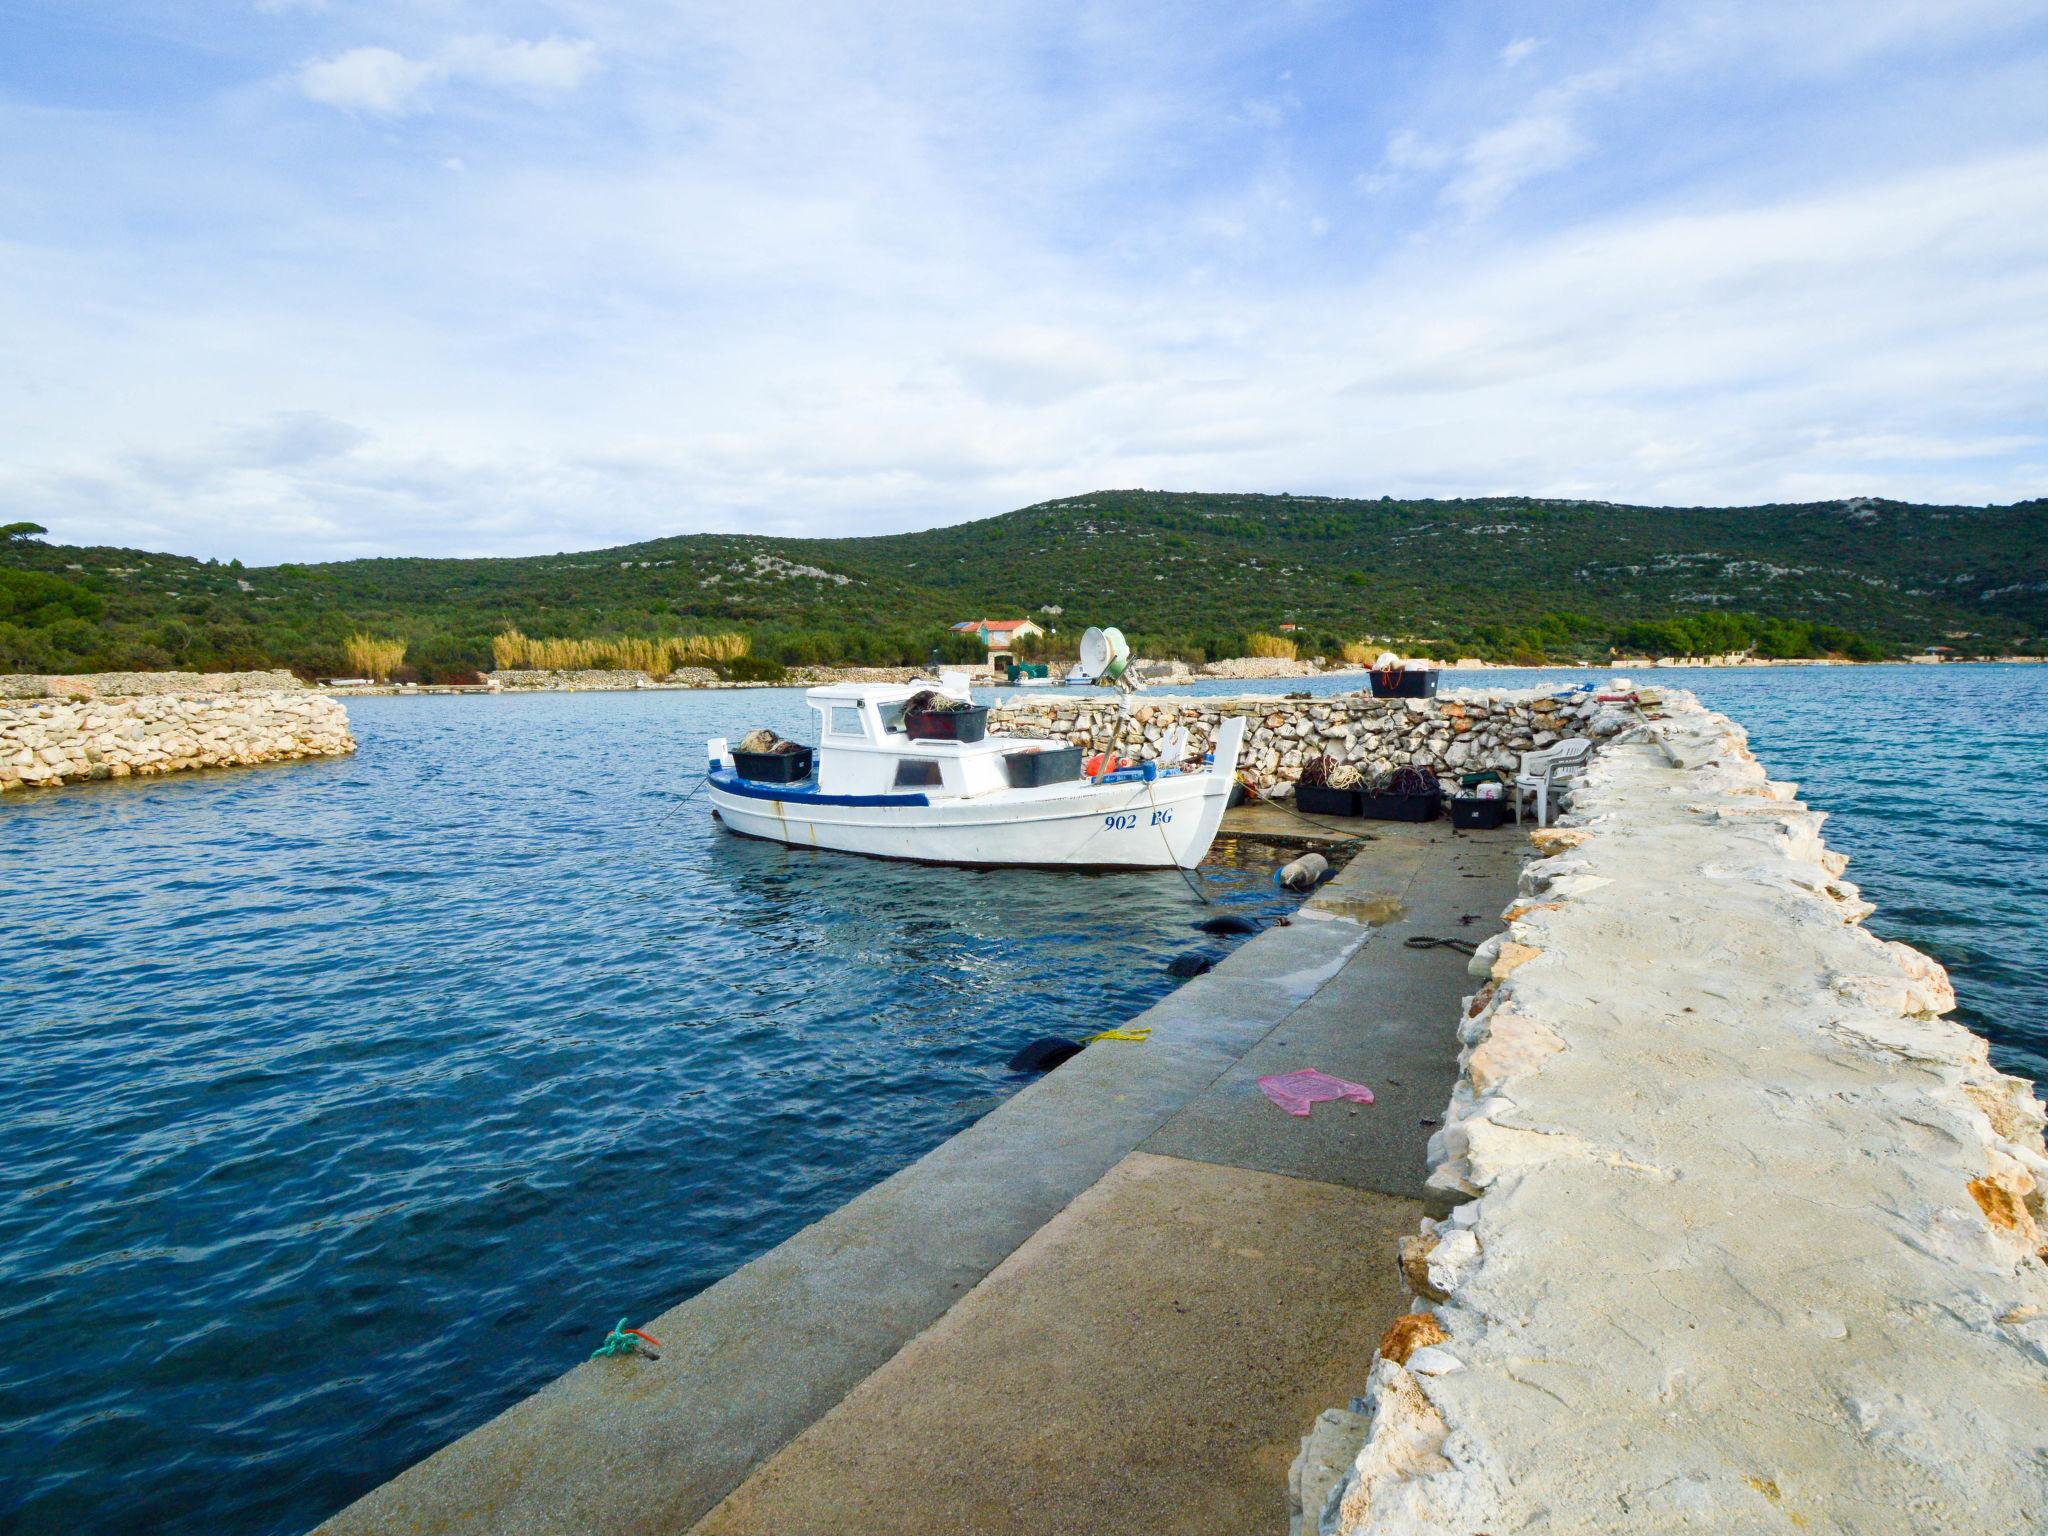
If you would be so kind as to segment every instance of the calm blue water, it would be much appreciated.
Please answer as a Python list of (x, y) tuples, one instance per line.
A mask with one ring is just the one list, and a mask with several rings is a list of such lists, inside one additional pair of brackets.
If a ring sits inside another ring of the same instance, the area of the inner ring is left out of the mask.
[[(944, 872), (791, 852), (716, 835), (697, 803), (663, 820), (702, 763), (701, 738), (764, 723), (807, 735), (796, 694), (751, 693), (357, 700), (355, 759), (12, 796), (0, 807), (0, 1031), (0, 1528), (25, 1532), (206, 1531), (212, 1536), (299, 1530), (579, 1360), (621, 1312), (641, 1320), (706, 1285), (972, 1121), (1019, 1085), (1002, 1063), (1030, 1035), (1113, 1024), (1158, 997), (1200, 911), (1177, 877)], [(1966, 1019), (2007, 1069), (2048, 1079), (2048, 994), (2023, 958), (2048, 920), (2048, 827), (2035, 802), (2048, 760), (2048, 668), (1862, 668), (1661, 674), (1742, 719), (1774, 776), (1800, 779), (1878, 912), (1873, 929), (1921, 945), (1952, 967)], [(1263, 867), (1205, 872), (1213, 895), (1254, 912), (1272, 902)], [(1606, 675), (1476, 673), (1488, 685)]]
[[(705, 1286), (966, 1126), (1023, 1083), (1004, 1064), (1029, 1037), (1110, 1027), (1167, 993), (1175, 953), (1225, 944), (1190, 931), (1203, 910), (1177, 874), (967, 873), (794, 852), (717, 833), (701, 798), (668, 815), (703, 762), (703, 738), (764, 724), (809, 736), (800, 694), (781, 692), (357, 700), (355, 758), (15, 795), (0, 806), (0, 1032), (0, 1531), (296, 1532), (576, 1363), (623, 1313), (639, 1322)], [(1217, 901), (1255, 914), (1279, 911), (1268, 862), (1202, 876)]]

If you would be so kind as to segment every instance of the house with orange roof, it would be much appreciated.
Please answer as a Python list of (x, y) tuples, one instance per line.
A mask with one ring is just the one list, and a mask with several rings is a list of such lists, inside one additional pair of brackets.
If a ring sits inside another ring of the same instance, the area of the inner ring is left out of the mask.
[(950, 628), (957, 633), (976, 635), (990, 651), (1007, 650), (1013, 648), (1024, 636), (1045, 635), (1045, 630), (1028, 618), (1007, 620), (983, 618), (954, 624)]

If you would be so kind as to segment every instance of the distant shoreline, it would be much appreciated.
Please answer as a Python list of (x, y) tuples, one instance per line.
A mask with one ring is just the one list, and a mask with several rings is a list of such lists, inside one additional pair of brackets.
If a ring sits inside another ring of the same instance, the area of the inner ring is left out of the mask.
[[(569, 693), (742, 691), (817, 687), (834, 680), (868, 681), (874, 669), (810, 668), (801, 676), (779, 681), (670, 682), (666, 681), (528, 683), (513, 687), (473, 684), (409, 684), (315, 685), (315, 692), (338, 698), (471, 695), (504, 697)], [(2019, 656), (1920, 662), (1901, 657), (1869, 662), (1824, 658), (1761, 659), (1748, 661), (1659, 661), (1636, 658), (1600, 663), (1488, 663), (1478, 666), (1444, 666), (1438, 669), (1450, 677), (1505, 671), (1581, 671), (1589, 673), (1646, 673), (1903, 666), (1941, 668), (2048, 664), (2048, 657)], [(1343, 667), (1238, 674), (1197, 671), (1153, 680), (1150, 686), (1161, 688), (1196, 682), (1274, 683), (1340, 676), (1369, 677), (1370, 667)], [(1048, 690), (1016, 689), (1019, 694), (1084, 690), (1092, 685), (1055, 683)], [(977, 675), (974, 686), (1011, 689), (1015, 686)], [(909, 675), (929, 675), (929, 669), (897, 669)]]

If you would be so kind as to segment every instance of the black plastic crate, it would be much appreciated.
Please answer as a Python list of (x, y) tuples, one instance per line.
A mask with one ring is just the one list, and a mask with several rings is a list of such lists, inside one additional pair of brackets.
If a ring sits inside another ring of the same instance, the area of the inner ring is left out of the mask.
[(1492, 830), (1502, 826), (1508, 805), (1504, 798), (1486, 798), (1471, 796), (1457, 796), (1450, 800), (1451, 819), (1454, 827), (1466, 830)]
[(903, 722), (906, 733), (911, 739), (956, 741), (964, 743), (979, 742), (985, 738), (989, 706), (981, 705), (955, 711), (905, 711)]
[(1441, 812), (1442, 799), (1438, 794), (1404, 795), (1368, 793), (1361, 796), (1359, 814), (1365, 818), (1394, 821), (1425, 822), (1435, 820)]
[(1017, 788), (1037, 787), (1074, 781), (1080, 777), (1083, 750), (1077, 746), (1006, 753), (1005, 761), (1011, 786)]
[(807, 780), (812, 774), (813, 750), (807, 746), (793, 752), (751, 752), (734, 750), (732, 754), (734, 770), (743, 779), (759, 782), (792, 784)]
[(1436, 696), (1440, 673), (1437, 668), (1390, 671), (1375, 670), (1371, 674), (1371, 689), (1373, 696), (1383, 698), (1432, 698)]
[(1297, 785), (1295, 793), (1296, 808), (1304, 814), (1355, 817), (1359, 815), (1360, 792), (1352, 789), (1336, 789), (1325, 786)]

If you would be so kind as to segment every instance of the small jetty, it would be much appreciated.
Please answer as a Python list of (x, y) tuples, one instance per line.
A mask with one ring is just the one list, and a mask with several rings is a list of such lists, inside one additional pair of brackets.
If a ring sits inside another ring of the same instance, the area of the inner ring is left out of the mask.
[[(1130, 1023), (1144, 1042), (1098, 1042), (925, 1157), (645, 1328), (666, 1344), (662, 1357), (592, 1361), (322, 1525), (323, 1532), (458, 1531), (1215, 1531), (1283, 1528), (1288, 1470), (1308, 1422), (1356, 1390), (1380, 1332), (1408, 1301), (1388, 1254), (1424, 1215), (1425, 1153), (1457, 1075), (1445, 1028), (1470, 984), (1457, 947), (1409, 948), (1407, 938), (1482, 940), (1497, 930), (1528, 844), (1512, 832), (1460, 836), (1443, 824), (1381, 825), (1287, 926), (1270, 928)], [(1375, 1104), (1319, 1104), (1307, 1120), (1284, 1113), (1258, 1089), (1257, 1078), (1304, 1067), (1370, 1085)], [(1227, 822), (1223, 835), (1329, 837), (1269, 809)]]

